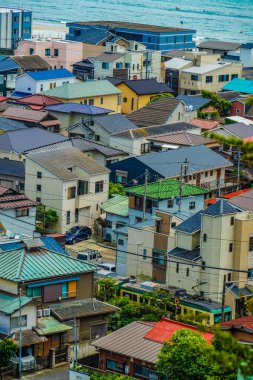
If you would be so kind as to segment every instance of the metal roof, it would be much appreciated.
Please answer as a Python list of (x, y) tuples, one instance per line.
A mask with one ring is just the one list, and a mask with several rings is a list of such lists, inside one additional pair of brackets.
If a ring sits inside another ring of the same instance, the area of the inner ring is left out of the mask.
[(205, 138), (204, 136), (200, 135), (193, 134), (183, 131), (185, 132), (171, 133), (160, 136), (149, 136), (148, 140), (166, 143), (171, 144), (186, 146), (202, 145), (206, 145), (212, 143), (218, 143), (214, 140), (209, 139), (211, 138)]
[[(220, 129), (222, 129), (226, 130), (231, 133), (237, 137), (242, 139), (253, 136), (253, 125), (247, 125), (243, 123), (233, 123), (231, 124), (226, 124), (220, 127)], [(219, 128), (216, 130), (219, 131)]]
[(39, 94), (34, 94), (15, 100), (18, 103), (33, 105), (41, 106), (43, 107), (51, 105), (62, 104), (62, 102), (51, 97)]
[(157, 81), (156, 79), (140, 79), (136, 80), (129, 80), (123, 81), (124, 84), (131, 89), (138, 95), (158, 94), (165, 93), (169, 93), (173, 91), (167, 84), (158, 82)]
[(216, 70), (223, 69), (223, 68), (231, 65), (231, 63), (229, 62), (225, 63), (223, 62), (219, 62), (221, 63), (212, 64), (208, 64), (201, 66), (195, 66), (185, 69), (182, 70), (183, 73), (186, 73), (201, 74), (199, 75), (203, 74)]
[(14, 70), (17, 71), (20, 67), (20, 65), (11, 59), (12, 58), (7, 57), (1, 60), (0, 61), (0, 73), (2, 73)]
[(175, 228), (177, 231), (181, 231), (187, 233), (192, 234), (196, 232), (201, 230), (201, 220), (202, 210), (188, 218), (180, 224), (175, 227)]
[[(162, 180), (150, 183), (147, 184), (146, 189), (146, 194), (147, 198), (156, 199), (168, 199), (172, 197), (178, 197), (180, 192), (180, 181), (176, 180), (170, 180)], [(184, 197), (196, 195), (200, 195), (204, 194), (208, 192), (207, 190), (193, 185), (187, 184), (183, 184), (182, 191), (182, 196)], [(145, 185), (135, 186), (131, 187), (126, 190), (128, 194), (131, 194), (143, 196), (145, 191)]]
[(125, 131), (137, 128), (137, 126), (130, 120), (125, 116), (121, 114), (114, 114), (103, 116), (99, 116), (94, 118), (94, 121), (98, 123), (100, 125), (108, 132), (113, 134), (118, 132)]
[(69, 256), (48, 250), (43, 248), (39, 248), (28, 252), (24, 247), (20, 249), (0, 252), (0, 278), (6, 279), (6, 280), (18, 282), (23, 281), (29, 281), (52, 278), (59, 276), (67, 276), (71, 274), (86, 272), (90, 272), (95, 270), (95, 266), (81, 261)]
[(71, 137), (70, 139), (74, 147), (78, 148), (79, 150), (83, 152), (87, 152), (93, 150), (95, 150), (99, 152), (106, 157), (111, 157), (121, 155), (128, 156), (128, 153), (122, 151), (117, 149), (94, 142), (95, 141), (86, 140), (80, 137)]
[(234, 79), (222, 87), (222, 90), (229, 91), (237, 91), (241, 93), (249, 94), (253, 94), (253, 81), (244, 79), (236, 78), (234, 78)]
[(247, 194), (243, 194), (236, 196), (229, 200), (230, 203), (235, 206), (247, 211), (252, 211), (253, 213), (253, 189), (247, 192)]
[(197, 45), (198, 48), (205, 49), (217, 50), (226, 51), (233, 51), (239, 49), (241, 45), (241, 43), (214, 40), (208, 40), (202, 42)]
[(122, 53), (118, 53), (104, 52), (97, 56), (92, 58), (92, 61), (97, 61), (112, 62), (116, 61), (125, 55)]
[(49, 111), (53, 111), (63, 113), (79, 113), (81, 114), (92, 115), (107, 114), (113, 111), (103, 108), (90, 105), (79, 104), (77, 103), (73, 103), (69, 102), (71, 103), (63, 103), (55, 105), (50, 105), (45, 108)]
[(114, 214), (126, 217), (128, 216), (128, 210), (129, 212), (128, 205), (128, 196), (116, 195), (114, 196), (106, 202), (102, 203), (100, 207), (103, 211), (107, 213)]
[(233, 205), (224, 199), (220, 199), (219, 201), (211, 205), (206, 209), (204, 210), (202, 214), (205, 215), (213, 216), (217, 216), (229, 214), (233, 214), (237, 213), (242, 212), (242, 210)]
[(15, 121), (17, 120), (8, 119), (4, 117), (0, 117), (0, 130), (5, 132), (15, 130), (21, 129), (25, 129), (28, 128), (23, 122)]
[(24, 162), (20, 161), (16, 161), (2, 158), (0, 160), (0, 174), (3, 175), (18, 177), (21, 177), (25, 178), (25, 169)]
[(240, 92), (238, 91), (219, 91), (218, 93), (217, 91), (217, 96), (218, 94), (220, 98), (230, 101), (233, 99), (237, 98), (240, 94)]
[(46, 317), (38, 318), (37, 321), (37, 326), (33, 329), (40, 335), (50, 335), (62, 332), (65, 332), (73, 329), (73, 327), (66, 324), (60, 322), (56, 319), (54, 317), (50, 316), (51, 317)]
[(35, 80), (40, 81), (55, 79), (68, 78), (73, 78), (76, 76), (66, 69), (56, 69), (54, 70), (46, 70), (30, 72), (25, 73), (24, 75), (28, 75), (29, 76)]
[(10, 107), (6, 109), (7, 110), (3, 113), (3, 117), (11, 119), (24, 121), (27, 122), (33, 122), (37, 123), (51, 116), (51, 119), (56, 119), (56, 118), (50, 115), (49, 112), (31, 110), (22, 108), (20, 107)]
[[(190, 64), (192, 64), (192, 61), (181, 58), (173, 58), (163, 64), (165, 65), (165, 69), (172, 69), (179, 70)], [(185, 55), (185, 52), (184, 53)]]
[[(44, 244), (44, 248), (48, 249), (48, 250), (63, 254), (68, 255), (68, 254), (65, 250), (53, 237), (49, 236), (45, 237), (40, 237), (40, 239), (43, 243)], [(9, 242), (4, 242), (0, 244), (0, 252), (3, 251), (16, 250), (22, 248), (24, 248), (25, 245), (23, 241), (7, 241)]]
[(182, 259), (193, 261), (197, 261), (201, 257), (199, 248), (197, 248), (193, 250), (188, 250), (177, 247), (166, 253), (169, 255), (171, 255), (176, 257)]
[(177, 99), (183, 100), (183, 101), (186, 105), (186, 106), (190, 108), (189, 110), (192, 111), (198, 110), (200, 108), (209, 103), (210, 103), (210, 99), (202, 98), (204, 97), (185, 95), (179, 95), (178, 94)]
[(0, 312), (1, 312), (8, 315), (12, 314), (16, 311), (20, 309), (20, 303), (22, 307), (32, 301), (32, 299), (30, 298), (25, 296), (21, 296), (20, 300), (19, 297), (20, 296), (11, 296), (6, 294), (0, 293)]
[(219, 124), (219, 122), (214, 120), (210, 120), (198, 118), (195, 118), (190, 121), (190, 124), (192, 124), (201, 128), (201, 129), (208, 130), (212, 129), (218, 126)]
[(73, 99), (90, 97), (112, 95), (118, 95), (122, 92), (114, 86), (107, 80), (94, 80), (92, 81), (83, 82), (77, 83), (66, 83), (62, 85), (52, 89), (42, 92), (43, 94), (54, 97), (62, 99)]

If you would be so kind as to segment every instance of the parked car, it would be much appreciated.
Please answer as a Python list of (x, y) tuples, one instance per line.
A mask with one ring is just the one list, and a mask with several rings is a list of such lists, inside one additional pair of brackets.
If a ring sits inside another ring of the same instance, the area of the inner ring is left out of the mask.
[(109, 263), (100, 263), (102, 264), (97, 264), (98, 268), (105, 270), (109, 272), (113, 272), (114, 273), (116, 272), (116, 268), (115, 264)]
[(102, 258), (100, 252), (97, 250), (88, 249), (84, 251), (79, 251), (77, 257), (77, 259), (84, 261), (86, 261), (92, 264), (98, 264), (102, 263)]
[(74, 244), (81, 241), (86, 240), (90, 238), (92, 234), (92, 230), (89, 227), (85, 226), (75, 226), (68, 230), (65, 235), (65, 244)]
[[(30, 354), (26, 356), (22, 356), (21, 360), (21, 364), (22, 372), (25, 371), (29, 371), (36, 370), (36, 361), (33, 355)], [(15, 353), (14, 356), (10, 358), (10, 362), (12, 366), (16, 369), (18, 366), (19, 362), (19, 358)]]

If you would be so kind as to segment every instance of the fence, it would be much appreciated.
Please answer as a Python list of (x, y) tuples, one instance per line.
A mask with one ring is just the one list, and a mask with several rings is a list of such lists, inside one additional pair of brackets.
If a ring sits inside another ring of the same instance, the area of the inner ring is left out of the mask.
[(2, 380), (13, 379), (16, 373), (15, 368), (12, 366), (7, 366), (9, 367), (4, 367), (0, 368), (0, 380)]

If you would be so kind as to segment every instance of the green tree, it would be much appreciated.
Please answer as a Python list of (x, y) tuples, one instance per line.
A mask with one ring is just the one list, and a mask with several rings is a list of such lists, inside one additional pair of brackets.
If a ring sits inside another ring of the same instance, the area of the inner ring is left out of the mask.
[(9, 364), (10, 357), (17, 353), (18, 349), (18, 344), (13, 341), (12, 339), (7, 338), (0, 341), (0, 368), (8, 366), (10, 363)]
[[(221, 117), (225, 117), (228, 116), (231, 108), (231, 102), (221, 98), (216, 94), (206, 90), (202, 90), (201, 93), (202, 97), (209, 99), (210, 99), (210, 102), (207, 104), (217, 109), (218, 112)], [(205, 108), (207, 105), (204, 106), (204, 107)]]
[(168, 93), (162, 93), (160, 94), (159, 94), (153, 97), (152, 98), (149, 103), (149, 104), (154, 102), (160, 99), (169, 98), (174, 98), (174, 96), (172, 94)]
[(246, 105), (248, 106), (252, 106), (253, 104), (253, 96), (249, 96), (246, 101)]
[(123, 185), (119, 183), (114, 183), (110, 182), (109, 185), (109, 198), (110, 198), (114, 195), (124, 195), (126, 194), (125, 189)]
[(43, 227), (41, 232), (45, 232), (45, 230), (49, 230), (50, 228), (56, 224), (59, 218), (57, 213), (56, 211), (49, 208), (50, 209), (46, 209), (45, 206), (41, 205), (39, 206), (37, 206), (36, 213), (36, 220), (42, 222), (44, 227)]
[(116, 290), (116, 282), (114, 279), (110, 278), (101, 278), (103, 279), (98, 279), (97, 282), (98, 287), (97, 298), (102, 301), (107, 302), (111, 301), (115, 298)]

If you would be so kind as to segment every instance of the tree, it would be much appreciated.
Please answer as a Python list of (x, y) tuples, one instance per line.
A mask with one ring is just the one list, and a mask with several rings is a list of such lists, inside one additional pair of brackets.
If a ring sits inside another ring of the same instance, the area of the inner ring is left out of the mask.
[(10, 363), (9, 361), (12, 356), (18, 351), (18, 345), (13, 339), (7, 338), (0, 341), (0, 368), (8, 366)]
[(56, 211), (51, 209), (50, 208), (46, 210), (45, 206), (42, 205), (38, 206), (37, 205), (36, 214), (36, 219), (44, 224), (41, 232), (44, 232), (57, 223), (58, 219), (59, 219), (58, 215)]
[(114, 195), (124, 195), (126, 194), (125, 189), (123, 185), (119, 183), (114, 183), (110, 182), (109, 185), (109, 198), (110, 198)]
[(246, 101), (246, 105), (248, 106), (252, 106), (253, 104), (253, 96), (249, 96)]
[[(218, 112), (221, 117), (224, 117), (228, 116), (231, 108), (231, 102), (221, 98), (216, 94), (206, 90), (202, 90), (201, 93), (202, 97), (209, 99), (210, 99), (210, 102), (207, 104), (217, 109)], [(204, 108), (208, 105), (206, 105), (202, 108)]]
[(168, 93), (163, 93), (159, 94), (155, 96), (150, 100), (149, 104), (154, 102), (160, 99), (169, 98), (174, 98), (174, 96), (172, 94)]
[(101, 278), (103, 279), (98, 279), (97, 282), (98, 287), (97, 298), (102, 301), (107, 302), (112, 301), (114, 297), (115, 299), (116, 289), (116, 282), (114, 279), (110, 278)]

